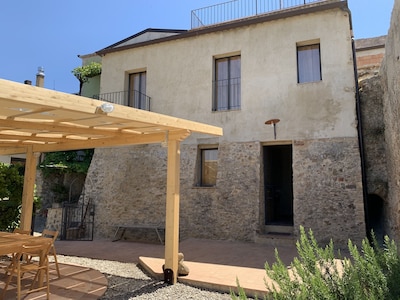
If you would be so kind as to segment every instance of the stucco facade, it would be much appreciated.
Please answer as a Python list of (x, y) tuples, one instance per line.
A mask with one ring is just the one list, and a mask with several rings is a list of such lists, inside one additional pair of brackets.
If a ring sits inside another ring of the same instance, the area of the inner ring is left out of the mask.
[[(313, 4), (185, 32), (159, 39), (131, 44), (125, 40), (97, 53), (102, 56), (101, 94), (128, 90), (129, 74), (146, 71), (146, 94), (151, 97), (151, 111), (223, 127), (224, 134), (221, 138), (201, 137), (194, 134), (181, 143), (181, 236), (254, 241), (259, 237), (277, 233), (296, 237), (300, 225), (311, 228), (319, 240), (327, 242), (331, 238), (340, 245), (345, 245), (349, 237), (359, 242), (365, 235), (365, 226), (361, 164), (358, 142), (354, 68), (350, 17), (346, 1), (324, 1)], [(165, 221), (166, 150), (160, 144), (112, 149), (96, 149), (88, 177), (86, 190), (96, 202), (95, 237), (111, 237), (117, 224), (157, 223)], [(212, 111), (216, 59), (240, 55), (240, 109)], [(321, 80), (298, 84), (297, 46), (319, 44)], [(210, 187), (199, 186), (201, 148), (214, 147), (218, 149), (216, 184)], [(272, 192), (291, 199), (282, 205)], [(264, 123), (272, 119), (280, 119), (274, 128)], [(269, 187), (283, 179), (286, 184), (274, 189)], [(281, 166), (289, 171), (280, 171)]]

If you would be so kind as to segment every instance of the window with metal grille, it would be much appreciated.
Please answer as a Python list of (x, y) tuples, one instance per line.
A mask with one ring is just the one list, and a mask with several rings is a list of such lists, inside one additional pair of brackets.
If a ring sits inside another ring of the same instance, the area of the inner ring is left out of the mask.
[(128, 102), (128, 106), (129, 106), (140, 109), (147, 109), (148, 105), (147, 101), (148, 97), (146, 95), (146, 72), (137, 72), (139, 73), (135, 73), (129, 74), (129, 81)]
[(241, 59), (240, 55), (228, 57), (215, 59), (215, 79), (214, 84), (213, 107), (213, 111), (234, 110), (240, 109), (241, 105)]

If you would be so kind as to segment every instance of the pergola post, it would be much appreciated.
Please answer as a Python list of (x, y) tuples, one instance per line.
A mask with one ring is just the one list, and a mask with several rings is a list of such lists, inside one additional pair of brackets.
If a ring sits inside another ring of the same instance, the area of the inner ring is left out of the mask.
[(22, 204), (20, 222), (20, 228), (24, 230), (31, 230), (33, 210), (34, 190), (35, 181), (36, 177), (36, 170), (39, 153), (33, 153), (32, 147), (28, 147), (26, 154), (26, 160), (24, 177), (24, 181), (22, 199)]
[(180, 197), (179, 193), (180, 181), (180, 140), (168, 140), (167, 176), (166, 205), (166, 215), (165, 238), (165, 256), (164, 279), (167, 283), (173, 284), (177, 283), (178, 269), (179, 232), (179, 207)]

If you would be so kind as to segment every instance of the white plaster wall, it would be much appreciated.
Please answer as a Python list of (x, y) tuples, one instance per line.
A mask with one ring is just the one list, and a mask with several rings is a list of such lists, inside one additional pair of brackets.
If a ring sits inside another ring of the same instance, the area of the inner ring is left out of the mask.
[[(200, 35), (107, 54), (103, 58), (103, 70), (101, 80), (101, 93), (127, 90), (127, 78), (129, 73), (139, 70), (147, 70), (147, 93), (151, 98), (151, 110), (157, 112), (223, 127), (224, 135), (218, 141), (270, 141), (274, 139), (273, 130), (264, 124), (267, 119), (280, 118), (277, 128), (277, 140), (311, 139), (341, 137), (356, 137), (355, 93), (351, 38), (348, 13), (339, 9), (328, 11), (287, 18), (229, 30)], [(213, 63), (214, 57), (241, 53), (241, 64), (242, 68), (241, 81), (242, 87), (241, 110), (237, 111), (212, 112), (212, 97)], [(321, 48), (322, 82), (297, 84), (296, 42), (320, 39)], [(185, 142), (195, 142), (196, 134)]]
[(20, 158), (25, 159), (26, 157), (26, 155), (24, 154), (19, 154), (21, 155), (15, 154), (17, 155), (0, 155), (0, 162), (5, 164), (9, 164), (11, 163), (11, 159), (12, 157), (16, 158)]

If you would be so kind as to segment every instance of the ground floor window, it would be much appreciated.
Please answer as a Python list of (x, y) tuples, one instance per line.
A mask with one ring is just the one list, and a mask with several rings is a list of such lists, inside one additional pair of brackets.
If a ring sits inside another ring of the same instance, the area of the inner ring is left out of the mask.
[(213, 147), (211, 148), (200, 148), (200, 186), (209, 187), (215, 186), (216, 184), (218, 164), (218, 147)]

